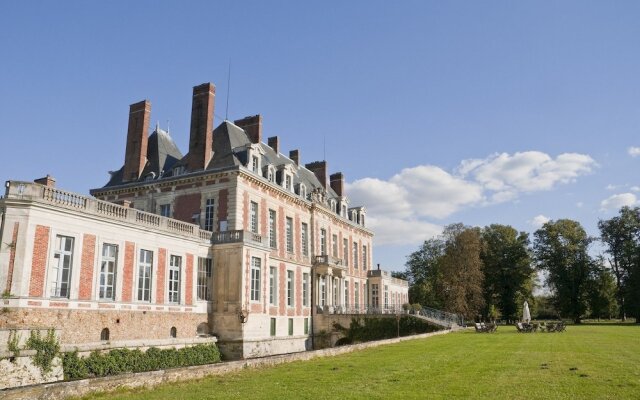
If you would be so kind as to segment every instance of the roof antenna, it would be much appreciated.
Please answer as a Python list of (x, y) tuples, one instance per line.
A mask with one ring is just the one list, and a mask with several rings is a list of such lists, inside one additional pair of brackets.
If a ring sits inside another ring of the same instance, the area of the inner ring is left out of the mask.
[(227, 93), (226, 106), (225, 117), (225, 121), (228, 120), (228, 114), (229, 102), (230, 86), (230, 82), (231, 66), (231, 62), (229, 58), (228, 73), (228, 78)]
[(323, 160), (326, 161), (326, 134), (327, 133), (323, 134)]

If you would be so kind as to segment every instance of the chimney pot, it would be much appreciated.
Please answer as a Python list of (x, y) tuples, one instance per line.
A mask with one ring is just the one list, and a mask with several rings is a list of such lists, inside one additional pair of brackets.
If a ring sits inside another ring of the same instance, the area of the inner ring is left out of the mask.
[(269, 137), (268, 140), (268, 146), (272, 148), (276, 153), (279, 153), (279, 140), (278, 136), (273, 136), (275, 137)]
[(130, 108), (125, 156), (125, 164), (123, 170), (123, 181), (135, 181), (139, 178), (147, 162), (148, 132), (150, 120), (151, 104), (147, 99), (130, 105)]
[(55, 188), (56, 182), (55, 178), (54, 178), (48, 174), (45, 177), (37, 179), (34, 180), (35, 183), (43, 185), (51, 188)]
[(211, 83), (204, 83), (194, 87), (193, 86), (192, 109), (190, 130), (189, 151), (187, 158), (187, 167), (189, 171), (204, 170), (208, 165), (212, 156), (212, 146), (213, 124), (215, 100), (215, 86)]
[(332, 174), (330, 177), (330, 184), (331, 188), (335, 191), (338, 196), (343, 196), (344, 188), (344, 175), (340, 172), (339, 172)]
[(258, 114), (259, 115), (250, 116), (234, 121), (234, 124), (244, 130), (247, 135), (249, 139), (252, 143), (260, 143), (262, 135), (262, 116)]
[(300, 164), (300, 157), (299, 150), (297, 149), (293, 150), (292, 149), (289, 153), (289, 157), (298, 167)]

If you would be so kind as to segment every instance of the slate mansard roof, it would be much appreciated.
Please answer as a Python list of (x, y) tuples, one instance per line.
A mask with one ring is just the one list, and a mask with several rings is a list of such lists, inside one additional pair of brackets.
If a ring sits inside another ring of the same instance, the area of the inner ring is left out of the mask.
[[(308, 193), (315, 189), (326, 190), (328, 198), (339, 198), (336, 192), (328, 185), (325, 189), (314, 173), (302, 165), (298, 165), (292, 160), (264, 143), (252, 143), (244, 130), (229, 121), (223, 121), (213, 132), (213, 155), (205, 170), (209, 171), (222, 170), (231, 168), (248, 167), (249, 150), (252, 146), (260, 150), (253, 154), (260, 156), (260, 167), (271, 165), (277, 170), (289, 165), (293, 172), (293, 185), (304, 184)], [(123, 172), (124, 166), (112, 174), (110, 179), (105, 186), (99, 189), (93, 189), (91, 193), (124, 185), (134, 185), (138, 183), (154, 181), (203, 171), (179, 171), (180, 168), (186, 168), (188, 158), (182, 154), (173, 140), (166, 131), (157, 127), (149, 137), (147, 152), (147, 161), (142, 173), (137, 181), (123, 181)]]

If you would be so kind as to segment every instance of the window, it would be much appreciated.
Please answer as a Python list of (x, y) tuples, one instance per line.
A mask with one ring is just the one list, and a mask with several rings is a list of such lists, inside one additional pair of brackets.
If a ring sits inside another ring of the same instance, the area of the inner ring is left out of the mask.
[(257, 156), (252, 156), (252, 170), (254, 173), (258, 173), (259, 171), (259, 161)]
[(389, 302), (388, 289), (388, 285), (384, 285), (384, 307), (387, 308), (389, 307)]
[(99, 282), (99, 300), (114, 300), (115, 298), (116, 265), (117, 255), (117, 246), (113, 244), (108, 244), (103, 244)]
[(347, 266), (349, 265), (349, 243), (347, 238), (344, 238), (343, 241), (343, 257), (344, 265)]
[(270, 247), (275, 249), (277, 247), (276, 226), (276, 211), (270, 209), (269, 212), (269, 239)]
[(365, 271), (367, 268), (367, 246), (363, 245), (362, 248), (362, 266)]
[(333, 304), (336, 305), (338, 304), (339, 300), (338, 286), (337, 282), (338, 282), (336, 278), (332, 278), (333, 286), (332, 285), (333, 300)]
[(292, 180), (291, 175), (286, 174), (285, 177), (285, 189), (289, 191), (293, 190), (292, 189)]
[(341, 216), (346, 218), (347, 214), (347, 207), (346, 205), (342, 205), (342, 209)]
[(345, 305), (348, 305), (349, 303), (349, 281), (346, 281), (345, 279), (345, 289), (344, 293), (345, 297)]
[(275, 171), (273, 167), (274, 166), (268, 166), (267, 169), (267, 178), (269, 182), (275, 182)]
[(320, 232), (320, 254), (323, 255), (327, 254), (326, 251), (326, 231), (325, 229), (321, 229)]
[(354, 287), (354, 302), (357, 309), (359, 306), (359, 283), (357, 282), (355, 282)]
[(353, 267), (356, 268), (358, 267), (358, 243), (354, 242), (353, 245)]
[(171, 205), (169, 204), (163, 204), (161, 205), (160, 206), (160, 215), (164, 217), (171, 217)]
[(169, 302), (172, 303), (180, 303), (180, 285), (181, 263), (181, 256), (170, 255), (169, 276), (169, 290), (168, 288)]
[(291, 336), (293, 335), (293, 318), (289, 318), (288, 321), (288, 335)]
[(272, 266), (271, 268), (270, 266), (269, 284), (270, 288), (269, 293), (270, 299), (269, 297), (269, 302), (272, 306), (277, 304), (277, 267)]
[(138, 290), (137, 301), (144, 301), (148, 302), (151, 301), (151, 293), (150, 289), (152, 268), (153, 254), (151, 251), (141, 249), (139, 254), (138, 271), (138, 284), (137, 286)]
[(258, 234), (258, 204), (254, 202), (250, 202), (250, 228), (251, 232)]
[(294, 305), (294, 286), (293, 288), (294, 280), (294, 272), (292, 271), (287, 271), (287, 306), (289, 307), (293, 307)]
[(276, 318), (270, 318), (270, 336), (275, 336), (276, 334)]
[(302, 296), (303, 306), (308, 306), (309, 282), (309, 274), (307, 273), (303, 273), (303, 286), (302, 288), (303, 292)]
[(69, 297), (70, 287), (70, 280), (72, 268), (73, 256), (74, 238), (65, 236), (57, 235), (56, 238), (56, 250), (54, 254), (54, 258), (52, 275), (53, 279), (52, 286), (52, 297)]
[(170, 337), (172, 338), (176, 338), (177, 336), (177, 331), (176, 327), (171, 327), (170, 332)]
[(326, 280), (325, 276), (321, 276), (320, 279), (320, 305), (325, 307), (326, 303)]
[(304, 334), (308, 334), (309, 332), (309, 320), (308, 318), (304, 318)]
[(333, 257), (338, 257), (338, 239), (336, 234), (333, 234), (332, 237), (332, 253)]
[(304, 184), (300, 183), (299, 188), (299, 195), (304, 199), (306, 199), (307, 195), (306, 187)]
[(214, 199), (210, 199), (212, 198), (206, 200), (205, 211), (205, 220), (204, 229), (207, 231), (213, 231), (214, 225)]
[(308, 226), (306, 223), (302, 223), (301, 228), (301, 235), (302, 249), (303, 255), (307, 256), (308, 254)]
[(260, 278), (261, 268), (261, 259), (256, 257), (252, 257), (251, 262), (251, 284), (250, 297), (251, 301), (260, 301), (260, 292), (261, 282)]
[(198, 257), (198, 266), (197, 289), (197, 296), (198, 300), (202, 300), (207, 301), (211, 300), (211, 288), (212, 266), (212, 259), (208, 258)]
[(109, 329), (107, 328), (103, 328), (100, 335), (100, 340), (103, 341), (109, 341), (110, 335)]
[(292, 253), (293, 253), (293, 222), (292, 218), (288, 217), (286, 219), (286, 246), (287, 252)]
[(377, 284), (373, 284), (371, 285), (372, 297), (372, 306), (376, 308), (379, 307), (379, 285)]

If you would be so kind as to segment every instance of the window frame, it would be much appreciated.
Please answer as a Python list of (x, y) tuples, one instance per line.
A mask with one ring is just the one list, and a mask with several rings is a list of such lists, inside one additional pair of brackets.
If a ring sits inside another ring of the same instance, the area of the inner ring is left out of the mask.
[(262, 259), (258, 257), (251, 257), (250, 280), (250, 302), (260, 302), (261, 288), (261, 263)]
[[(153, 268), (154, 253), (152, 250), (148, 250), (140, 248), (138, 253), (137, 262), (137, 273), (136, 277), (137, 281), (136, 288), (136, 297), (137, 301), (149, 303), (152, 302), (152, 290)], [(145, 261), (141, 260), (143, 252), (150, 254), (150, 261), (147, 262), (145, 256)], [(148, 300), (145, 300), (144, 298), (145, 290), (148, 295)], [(140, 272), (143, 267), (145, 268), (144, 272), (141, 278)], [(145, 280), (149, 281), (148, 282), (148, 288), (145, 289)], [(146, 275), (146, 269), (148, 266), (148, 278)], [(143, 298), (140, 298), (141, 293)], [(141, 288), (141, 284), (143, 285)]]
[[(115, 301), (116, 297), (117, 281), (117, 273), (119, 249), (118, 244), (104, 242), (102, 245), (102, 250), (100, 254), (100, 263), (99, 265), (100, 269), (98, 273), (98, 301)], [(105, 250), (108, 248), (113, 248), (114, 252), (113, 256), (109, 255), (105, 256)], [(105, 263), (107, 264), (111, 263), (112, 271), (104, 271)], [(110, 286), (107, 282), (110, 274), (112, 284)], [(106, 293), (108, 289), (111, 289), (111, 295), (107, 297)]]
[[(181, 304), (181, 300), (182, 268), (182, 257), (174, 254), (171, 254), (169, 258), (168, 277), (167, 281), (168, 285), (167, 295), (169, 304)], [(177, 265), (173, 262), (178, 261)]]
[[(76, 239), (74, 236), (62, 234), (55, 234), (56, 245), (53, 251), (53, 264), (50, 268), (51, 277), (50, 278), (50, 297), (59, 298), (70, 298), (73, 268), (75, 253)], [(68, 260), (67, 268), (64, 266), (65, 260)], [(66, 288), (63, 293), (62, 286)], [(65, 245), (70, 241), (70, 246)], [(64, 278), (66, 270), (66, 282)], [(70, 247), (69, 251), (66, 247)], [(59, 238), (60, 242), (58, 243)]]

